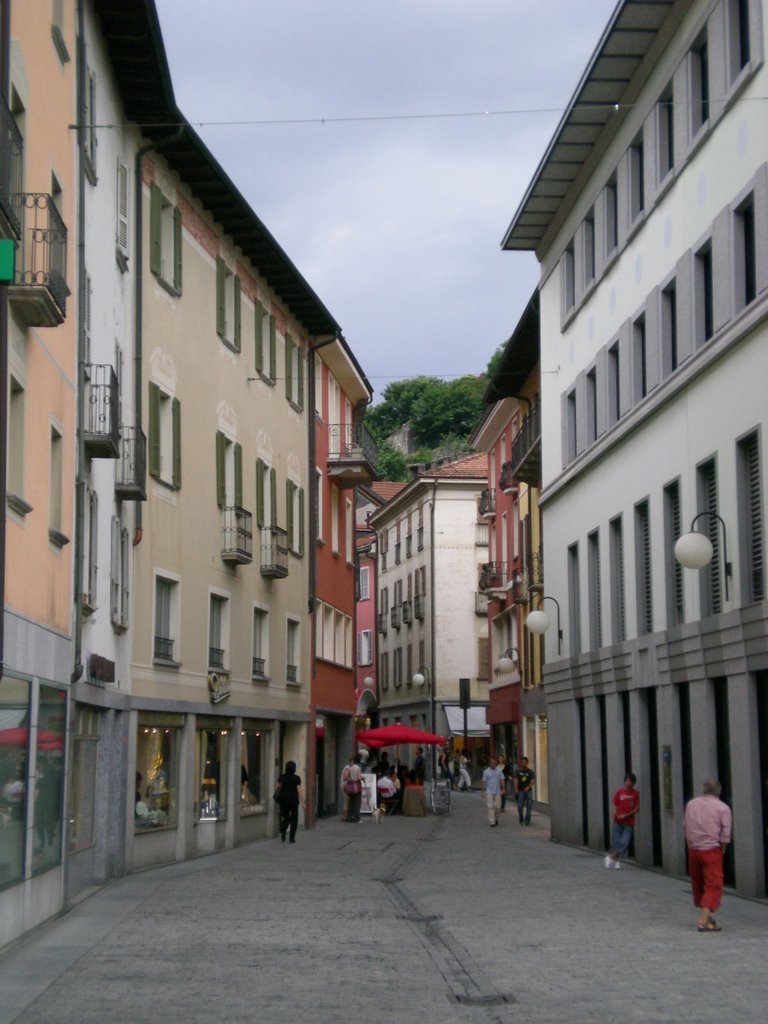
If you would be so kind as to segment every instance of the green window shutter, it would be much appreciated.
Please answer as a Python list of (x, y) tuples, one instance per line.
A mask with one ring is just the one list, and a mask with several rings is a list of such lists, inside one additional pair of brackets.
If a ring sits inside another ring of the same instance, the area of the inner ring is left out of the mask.
[(255, 304), (255, 368), (257, 373), (262, 373), (264, 368), (263, 349), (264, 342), (263, 331), (263, 324), (264, 308), (258, 301)]
[(296, 348), (297, 372), (297, 384), (298, 388), (297, 403), (299, 407), (303, 409), (304, 405), (304, 379), (303, 356), (301, 349), (298, 345)]
[(304, 504), (305, 496), (303, 488), (299, 488), (298, 503), (298, 552), (302, 557), (304, 554), (305, 516), (305, 508)]
[(241, 281), (240, 277), (236, 275), (234, 279), (234, 345), (238, 352), (241, 348)]
[(287, 399), (291, 401), (293, 396), (292, 393), (292, 365), (294, 344), (291, 336), (286, 331), (285, 338), (285, 394)]
[(271, 526), (278, 526), (277, 513), (277, 497), (276, 476), (276, 472), (274, 468), (270, 468), (270, 489), (271, 511)]
[(265, 526), (264, 476), (266, 467), (264, 463), (261, 459), (257, 459), (256, 464), (256, 520), (258, 528)]
[(286, 519), (287, 541), (287, 546), (289, 550), (293, 550), (294, 544), (293, 498), (294, 490), (294, 483), (290, 480), (286, 480)]
[(237, 507), (242, 507), (243, 503), (242, 488), (242, 447), (239, 443), (235, 443), (234, 448), (234, 490), (235, 488), (234, 502)]
[(152, 183), (150, 189), (150, 269), (153, 274), (159, 277), (161, 273), (161, 229), (162, 195), (158, 186)]
[(217, 503), (220, 508), (224, 507), (226, 503), (225, 456), (226, 458), (226, 440), (224, 435), (221, 431), (217, 431), (216, 436), (216, 483)]
[(226, 317), (225, 298), (226, 266), (223, 260), (217, 256), (216, 265), (216, 332), (223, 339), (226, 334)]
[(160, 391), (158, 385), (153, 382), (149, 382), (148, 409), (148, 418), (149, 474), (159, 479), (161, 462), (160, 455)]
[(269, 343), (270, 347), (269, 356), (269, 376), (273, 382), (276, 378), (276, 323), (274, 315), (270, 315), (269, 324)]
[(180, 401), (175, 397), (172, 401), (172, 437), (173, 441), (172, 486), (177, 490), (181, 488), (182, 477), (181, 472), (181, 436)]
[(173, 285), (175, 290), (180, 294), (182, 290), (182, 221), (181, 210), (176, 206), (173, 211), (174, 249), (174, 267), (173, 272), (174, 276)]

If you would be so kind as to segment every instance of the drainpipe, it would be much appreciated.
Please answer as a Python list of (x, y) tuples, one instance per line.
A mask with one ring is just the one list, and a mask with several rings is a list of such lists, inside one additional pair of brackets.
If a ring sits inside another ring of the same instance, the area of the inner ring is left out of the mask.
[[(157, 142), (151, 142), (140, 148), (135, 155), (134, 177), (135, 213), (134, 289), (134, 418), (137, 429), (141, 429), (142, 415), (143, 309), (143, 287), (142, 283), (143, 267), (142, 168), (143, 157), (151, 151), (160, 151), (176, 144), (182, 138), (187, 126), (182, 124), (171, 137)], [(137, 501), (135, 505), (134, 534), (133, 545), (137, 546), (141, 542), (143, 517), (142, 503)]]
[[(4, 612), (6, 523), (6, 493), (7, 453), (5, 440), (7, 436), (8, 359), (7, 338), (7, 290), (5, 284), (0, 284), (0, 378), (2, 390), (0, 394), (0, 438), (4, 439), (0, 446), (0, 677), (4, 668)], [(0, 96), (7, 100), (8, 92), (10, 22), (10, 12), (11, 0), (6, 0), (0, 7)]]

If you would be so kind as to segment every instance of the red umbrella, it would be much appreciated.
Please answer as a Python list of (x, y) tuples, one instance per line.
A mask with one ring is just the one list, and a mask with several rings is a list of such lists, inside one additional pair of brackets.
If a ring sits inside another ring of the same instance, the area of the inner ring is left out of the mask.
[(392, 724), (358, 732), (355, 737), (360, 741), (366, 743), (375, 743), (379, 746), (395, 745), (412, 743), (419, 744), (441, 744), (446, 741), (442, 736), (413, 727), (402, 724)]
[[(29, 729), (21, 726), (0, 730), (0, 745), (26, 747)], [(61, 749), (63, 743), (62, 734), (38, 728), (37, 735), (37, 748), (43, 750)]]

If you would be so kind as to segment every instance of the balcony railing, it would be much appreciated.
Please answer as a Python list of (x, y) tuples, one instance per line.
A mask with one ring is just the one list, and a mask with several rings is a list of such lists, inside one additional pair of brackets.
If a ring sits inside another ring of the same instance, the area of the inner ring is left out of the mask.
[(413, 622), (413, 609), (411, 600), (404, 600), (401, 605), (402, 622), (407, 624)]
[(296, 683), (298, 680), (298, 670), (297, 666), (290, 664), (286, 664), (286, 678), (288, 682), (292, 683)]
[(489, 600), (487, 593), (478, 590), (475, 594), (475, 613), (478, 615), (484, 616), (488, 614)]
[(277, 527), (266, 527), (261, 529), (261, 557), (260, 570), (262, 575), (269, 578), (281, 579), (288, 576), (288, 560), (287, 533), (284, 529)]
[(378, 632), (382, 634), (386, 635), (388, 631), (389, 621), (389, 617), (386, 611), (378, 612)]
[(23, 162), (23, 138), (4, 99), (0, 96), (0, 214), (4, 219), (10, 232), (16, 239), (20, 239), (22, 231), (21, 200)]
[(21, 250), (17, 257), (17, 266), (13, 284), (8, 288), (8, 295), (18, 313), (28, 326), (56, 326), (65, 320), (68, 290), (66, 282), (67, 230), (50, 194), (24, 193), (19, 196), (22, 217)]
[(377, 449), (376, 443), (363, 424), (328, 424), (328, 467), (329, 475), (356, 482), (370, 482), (376, 478)]
[(478, 506), (480, 516), (486, 516), (495, 514), (495, 490), (491, 488), (485, 488), (481, 493)]
[(482, 564), (480, 572), (478, 585), (480, 590), (485, 591), (492, 589), (501, 589), (505, 586), (507, 577), (507, 564), (504, 562), (489, 562)]
[(119, 452), (119, 458), (116, 468), (115, 490), (117, 495), (125, 499), (146, 500), (146, 437), (139, 427), (122, 425)]
[(240, 564), (251, 564), (253, 556), (252, 514), (239, 506), (230, 506), (222, 509), (222, 541), (221, 556), (224, 561)]
[(89, 457), (106, 458), (117, 458), (120, 452), (119, 411), (119, 390), (117, 376), (113, 366), (106, 364), (88, 364), (87, 371), (85, 417), (83, 435), (86, 453)]
[(401, 610), (400, 606), (393, 606), (390, 611), (390, 621), (393, 628), (400, 629), (401, 625)]
[(502, 492), (507, 493), (511, 492), (517, 489), (517, 485), (516, 480), (512, 472), (512, 462), (507, 460), (502, 466), (499, 481), (499, 488)]
[(525, 417), (520, 425), (520, 429), (512, 442), (510, 464), (510, 471), (517, 481), (527, 483), (533, 486), (539, 486), (541, 482), (541, 406), (538, 402)]
[(173, 657), (174, 639), (156, 636), (154, 638), (154, 660), (173, 662)]
[(544, 589), (543, 560), (543, 555), (540, 550), (529, 555), (529, 562), (528, 569), (529, 583), (528, 581), (529, 590), (541, 593)]
[(254, 656), (252, 659), (252, 678), (257, 679), (266, 679), (266, 659), (264, 658)]
[(530, 602), (529, 587), (529, 578), (528, 573), (521, 569), (518, 569), (513, 571), (511, 592), (513, 603), (518, 604), (526, 605)]
[(212, 669), (224, 669), (224, 659), (225, 653), (224, 649), (209, 646), (208, 667)]
[(419, 594), (414, 597), (414, 615), (416, 619), (423, 620), (425, 616), (426, 602), (426, 598), (424, 594)]

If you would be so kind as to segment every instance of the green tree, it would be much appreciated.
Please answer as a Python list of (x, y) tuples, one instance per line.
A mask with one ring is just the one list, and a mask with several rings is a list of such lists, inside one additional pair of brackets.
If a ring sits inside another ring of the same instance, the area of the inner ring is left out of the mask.
[(425, 389), (432, 385), (441, 383), (437, 377), (420, 376), (399, 381), (391, 382), (382, 392), (382, 400), (366, 412), (366, 425), (376, 440), (381, 440), (389, 436), (412, 418), (413, 407)]
[(392, 481), (406, 481), (409, 475), (405, 457), (386, 440), (379, 440), (377, 444), (377, 468), (380, 479)]
[(424, 388), (420, 396), (413, 406), (411, 417), (416, 440), (422, 444), (434, 448), (440, 445), (445, 437), (452, 435), (464, 439), (468, 437), (482, 412), (483, 408), (482, 396), (485, 388), (484, 377), (465, 376), (448, 382), (438, 380)]

